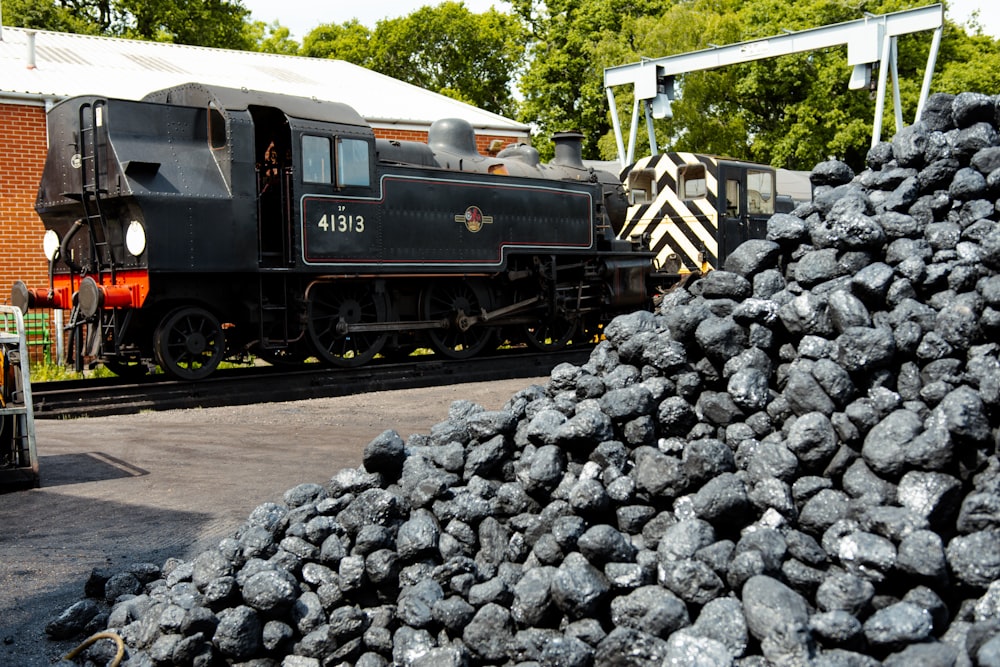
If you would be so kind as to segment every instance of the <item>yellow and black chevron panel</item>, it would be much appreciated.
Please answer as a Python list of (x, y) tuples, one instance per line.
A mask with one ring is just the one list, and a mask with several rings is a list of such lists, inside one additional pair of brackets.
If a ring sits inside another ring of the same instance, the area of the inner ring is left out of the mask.
[[(766, 220), (774, 210), (774, 170), (770, 167), (707, 155), (682, 152), (671, 152), (643, 158), (624, 171), (623, 177), (631, 202), (620, 238), (645, 237), (656, 254), (659, 270), (673, 273), (706, 272), (720, 267), (728, 253), (744, 240), (761, 235), (766, 227)], [(761, 190), (765, 199), (762, 207)]]
[(715, 268), (718, 262), (718, 166), (716, 158), (690, 153), (667, 153), (643, 158), (633, 165), (626, 181), (633, 204), (629, 208), (622, 236), (646, 235), (661, 268), (686, 273)]

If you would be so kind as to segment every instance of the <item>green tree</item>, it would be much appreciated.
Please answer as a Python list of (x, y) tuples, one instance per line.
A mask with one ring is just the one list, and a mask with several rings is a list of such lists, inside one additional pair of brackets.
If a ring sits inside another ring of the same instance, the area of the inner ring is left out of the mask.
[(300, 55), (317, 58), (332, 58), (342, 60), (363, 66), (368, 66), (371, 60), (371, 50), (370, 45), (373, 33), (365, 26), (359, 23), (356, 18), (341, 24), (327, 24), (316, 27), (304, 38)]
[[(657, 140), (661, 150), (683, 150), (721, 154), (797, 169), (809, 169), (832, 155), (862, 169), (871, 139), (875, 102), (870, 89), (850, 90), (847, 85), (850, 73), (844, 46), (688, 74), (679, 79), (680, 98), (673, 105), (673, 119), (657, 122)], [(723, 0), (695, 0), (677, 3), (660, 18), (633, 18), (618, 35), (610, 35), (596, 52), (617, 58), (599, 60), (601, 67), (637, 61), (641, 55), (663, 56), (816, 27), (862, 18), (864, 12), (882, 14), (920, 6), (924, 3), (895, 0), (848, 5), (828, 0), (806, 0), (790, 3), (779, 0), (749, 0), (734, 3)], [(932, 90), (936, 92), (995, 91), (1000, 75), (1000, 43), (985, 36), (972, 36), (947, 21)], [(898, 64), (903, 121), (913, 122), (932, 34), (927, 32), (904, 36), (898, 39)], [(888, 94), (881, 135), (888, 138), (895, 133), (892, 94)], [(600, 141), (605, 156), (614, 156), (614, 141), (607, 136)], [(627, 44), (634, 47), (630, 58), (621, 58)], [(627, 120), (630, 110), (622, 108), (618, 114)]]
[(34, 29), (83, 34), (100, 34), (100, 27), (86, 20), (74, 15), (71, 7), (58, 3), (54, 3), (49, 0), (0, 0), (0, 6), (4, 25)]
[(300, 45), (290, 37), (290, 30), (276, 21), (270, 24), (266, 24), (260, 20), (245, 24), (245, 37), (248, 42), (254, 44), (254, 51), (284, 55), (300, 55)]
[(4, 21), (10, 25), (71, 32), (106, 35), (151, 41), (160, 41), (219, 48), (250, 49), (253, 45), (245, 28), (249, 12), (238, 0), (55, 0), (3, 0)]
[(492, 9), (480, 14), (471, 13), (462, 2), (447, 1), (434, 7), (426, 6), (404, 17), (379, 21), (372, 32), (354, 21), (338, 25), (320, 26), (307, 35), (303, 44), (302, 55), (343, 59), (407, 82), (500, 114), (514, 115), (516, 106), (512, 90), (512, 82), (523, 60), (525, 32), (517, 18)]
[[(661, 15), (669, 5), (669, 0), (647, 0), (641, 3), (634, 0), (512, 0), (512, 8), (530, 28), (529, 64), (520, 81), (519, 87), (523, 100), (520, 110), (520, 120), (537, 125), (541, 138), (558, 131), (576, 129), (584, 133), (584, 157), (598, 157), (597, 141), (610, 127), (603, 87), (603, 69), (597, 58), (602, 42), (615, 41), (617, 47), (603, 46), (604, 55), (631, 53), (630, 36), (622, 33), (629, 20), (636, 17)], [(534, 142), (545, 157), (552, 155), (552, 145), (544, 140)]]

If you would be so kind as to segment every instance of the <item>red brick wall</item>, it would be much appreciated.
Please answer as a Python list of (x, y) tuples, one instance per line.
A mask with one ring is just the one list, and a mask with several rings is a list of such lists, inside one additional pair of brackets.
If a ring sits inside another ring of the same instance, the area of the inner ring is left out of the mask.
[[(384, 139), (391, 139), (403, 141), (414, 141), (423, 143), (427, 141), (428, 134), (427, 131), (380, 128), (374, 130), (376, 137)], [(481, 134), (476, 134), (476, 146), (479, 153), (486, 155), (493, 140), (499, 140), (502, 146), (506, 146), (512, 143), (516, 143), (516, 140), (509, 136)], [(526, 142), (526, 137), (519, 139)]]
[(9, 303), (11, 285), (20, 278), (33, 286), (43, 286), (47, 280), (47, 263), (42, 252), (41, 242), (44, 228), (34, 209), (38, 184), (44, 164), (46, 149), (45, 110), (41, 107), (20, 105), (0, 104), (0, 249), (0, 302)]

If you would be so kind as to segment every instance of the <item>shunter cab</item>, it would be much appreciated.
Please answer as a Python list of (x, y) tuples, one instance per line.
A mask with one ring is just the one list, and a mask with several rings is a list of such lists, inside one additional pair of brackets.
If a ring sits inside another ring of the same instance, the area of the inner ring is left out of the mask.
[(621, 234), (623, 238), (638, 235), (648, 238), (660, 272), (681, 277), (721, 268), (728, 254), (747, 239), (764, 238), (768, 219), (785, 204), (777, 194), (775, 170), (769, 166), (693, 153), (671, 152), (643, 158), (624, 171), (623, 178), (628, 192), (629, 206)]

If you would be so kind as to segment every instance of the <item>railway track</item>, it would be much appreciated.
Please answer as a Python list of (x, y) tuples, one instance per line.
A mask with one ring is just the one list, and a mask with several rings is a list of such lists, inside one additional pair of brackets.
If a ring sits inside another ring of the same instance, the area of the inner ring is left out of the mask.
[(57, 419), (132, 414), (142, 411), (255, 404), (368, 393), (378, 391), (549, 375), (554, 366), (564, 362), (580, 364), (587, 360), (592, 349), (588, 346), (547, 353), (506, 353), (463, 360), (452, 360), (433, 357), (400, 363), (371, 364), (355, 369), (309, 367), (293, 370), (275, 367), (263, 367), (218, 371), (209, 378), (196, 382), (183, 382), (156, 375), (134, 380), (111, 378), (35, 383), (33, 389), (35, 419)]

